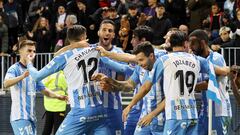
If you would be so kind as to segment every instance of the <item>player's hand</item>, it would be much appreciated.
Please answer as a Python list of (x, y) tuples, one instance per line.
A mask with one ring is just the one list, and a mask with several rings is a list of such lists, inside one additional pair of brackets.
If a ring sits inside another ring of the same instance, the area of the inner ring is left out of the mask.
[(101, 46), (97, 46), (96, 49), (96, 50), (100, 51), (102, 57), (103, 56), (108, 56), (109, 54), (110, 53)]
[(25, 71), (22, 75), (23, 78), (25, 78), (29, 76), (29, 71), (27, 71), (29, 70)]
[(97, 74), (93, 74), (91, 78), (91, 80), (96, 81), (102, 81), (103, 78), (108, 77), (104, 74), (100, 73), (95, 73)]
[(145, 116), (141, 119), (139, 120), (138, 125), (142, 127), (147, 126), (152, 122), (153, 117), (154, 118), (153, 114), (152, 116), (150, 112), (149, 114)]
[(122, 118), (123, 122), (126, 122), (128, 115), (131, 110), (132, 109), (128, 106), (123, 110), (122, 114)]
[(27, 64), (32, 62), (34, 59), (36, 54), (35, 53), (33, 54), (29, 54), (26, 58), (26, 62)]

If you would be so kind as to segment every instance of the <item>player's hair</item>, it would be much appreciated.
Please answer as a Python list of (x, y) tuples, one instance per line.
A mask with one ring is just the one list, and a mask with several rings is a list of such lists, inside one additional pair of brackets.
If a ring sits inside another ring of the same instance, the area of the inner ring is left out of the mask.
[(185, 33), (180, 31), (177, 31), (172, 34), (171, 35), (169, 40), (171, 47), (182, 46), (184, 46), (184, 42), (188, 40), (186, 39), (188, 39), (186, 34)]
[(109, 24), (113, 25), (115, 31), (115, 24), (112, 20), (106, 19), (104, 20), (100, 23), (100, 27), (99, 27), (100, 29), (102, 25), (105, 24)]
[(139, 26), (134, 29), (133, 32), (134, 36), (138, 37), (140, 41), (143, 37), (144, 38), (146, 39), (146, 41), (152, 42), (153, 38), (153, 31), (151, 27), (143, 25), (144, 26)]
[(36, 42), (31, 40), (26, 40), (28, 39), (20, 41), (17, 45), (17, 50), (19, 50), (24, 47), (28, 45), (29, 46), (36, 46)]
[(142, 43), (141, 43), (137, 46), (134, 48), (133, 53), (134, 54), (136, 55), (142, 52), (143, 54), (144, 52), (144, 55), (148, 57), (148, 55), (149, 57), (151, 53), (154, 53), (154, 50), (152, 44), (149, 42), (144, 42)]
[(86, 33), (86, 28), (84, 26), (80, 25), (73, 25), (73, 27), (69, 28), (68, 27), (67, 34), (67, 39), (70, 41), (80, 41), (82, 36)]
[(204, 30), (198, 29), (196, 30), (195, 30), (191, 33), (190, 33), (189, 37), (193, 37), (194, 35), (197, 39), (201, 40), (203, 40), (207, 43), (205, 44), (208, 44), (208, 41), (209, 39), (207, 34)]

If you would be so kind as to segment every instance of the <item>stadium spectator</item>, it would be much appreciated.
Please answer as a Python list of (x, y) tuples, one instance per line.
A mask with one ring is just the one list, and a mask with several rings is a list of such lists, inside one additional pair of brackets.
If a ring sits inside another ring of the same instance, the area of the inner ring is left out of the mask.
[(36, 52), (39, 53), (47, 53), (52, 52), (53, 47), (52, 32), (50, 27), (49, 22), (46, 17), (40, 17), (36, 22), (31, 32), (28, 32), (27, 36), (32, 40), (36, 42)]
[(169, 29), (170, 28), (172, 27), (172, 23), (171, 22), (165, 15), (165, 8), (164, 4), (160, 3), (159, 2), (156, 6), (155, 11), (156, 11), (156, 15), (151, 18), (147, 21), (146, 25), (152, 28), (153, 30), (153, 39), (152, 44), (156, 45), (157, 46), (158, 46), (164, 43), (164, 38), (163, 40), (164, 35), (166, 35)]
[(189, 34), (189, 29), (187, 25), (181, 24), (178, 29), (183, 32), (187, 35)]
[[(4, 11), (7, 15), (8, 22), (8, 32), (9, 48), (12, 48), (14, 44), (16, 44), (18, 42), (17, 37), (18, 39), (18, 34), (23, 32), (22, 31), (23, 21), (24, 19), (22, 15), (22, 10), (21, 5), (20, 5), (14, 0), (8, 0), (6, 4), (4, 4)], [(9, 50), (9, 53), (13, 52), (11, 51), (13, 50)]]
[(186, 11), (186, 7), (185, 0), (165, 0), (165, 3), (166, 11), (170, 20), (171, 20), (173, 28), (174, 27), (179, 27), (179, 25), (183, 24), (187, 24)]
[(5, 23), (4, 24), (3, 15), (0, 15), (0, 56), (6, 55), (8, 50), (8, 29)]
[(206, 19), (203, 20), (203, 26), (205, 27), (209, 27), (212, 32), (212, 36), (213, 38), (217, 38), (219, 35), (219, 29), (223, 26), (222, 22), (222, 18), (223, 14), (220, 10), (220, 9), (217, 3), (214, 3), (211, 7), (211, 12)]
[(211, 5), (213, 4), (214, 0), (188, 0), (187, 5), (188, 10), (189, 8), (190, 16), (189, 25), (190, 31), (192, 31), (196, 29), (201, 28), (202, 24), (202, 21), (207, 17), (210, 12)]
[(148, 20), (154, 16), (156, 15), (156, 10), (155, 10), (157, 6), (157, 0), (148, 0), (147, 3), (148, 1), (147, 8), (146, 6), (143, 10), (143, 13), (147, 16), (147, 20)]
[(62, 28), (60, 30), (57, 34), (56, 42), (57, 40), (57, 42), (55, 46), (54, 51), (58, 50), (64, 46), (69, 45), (69, 42), (66, 38), (67, 29), (73, 27), (73, 25), (77, 23), (77, 19), (75, 15), (68, 15), (66, 18), (65, 23), (66, 25)]

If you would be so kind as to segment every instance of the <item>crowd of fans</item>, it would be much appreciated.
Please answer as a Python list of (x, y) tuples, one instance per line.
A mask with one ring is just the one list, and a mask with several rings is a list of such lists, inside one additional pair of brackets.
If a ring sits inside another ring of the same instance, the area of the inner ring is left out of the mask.
[(116, 24), (114, 44), (122, 48), (126, 52), (132, 50), (131, 40), (132, 36), (132, 32), (138, 25), (146, 25), (151, 27), (154, 32), (152, 43), (158, 47), (162, 47), (166, 46), (165, 40), (166, 40), (169, 30), (179, 29), (187, 34), (191, 31), (199, 28), (203, 29), (208, 33), (211, 40), (210, 45), (213, 50), (218, 51), (222, 47), (235, 47), (240, 46), (240, 0), (0, 0), (0, 55), (14, 52), (14, 45), (18, 42), (19, 38), (26, 38), (37, 42), (37, 53), (45, 53), (52, 52), (68, 44), (66, 37), (66, 32), (67, 28), (71, 27), (75, 24), (81, 24), (87, 28), (87, 35), (90, 43), (96, 43), (98, 39), (98, 27), (102, 20), (107, 19), (113, 20)]

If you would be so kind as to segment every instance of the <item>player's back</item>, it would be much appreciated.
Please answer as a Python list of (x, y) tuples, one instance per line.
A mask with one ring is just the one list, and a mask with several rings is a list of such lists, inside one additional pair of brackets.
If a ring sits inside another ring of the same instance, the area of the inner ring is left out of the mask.
[(88, 47), (86, 48), (80, 48), (69, 51), (65, 53), (66, 64), (63, 70), (65, 75), (68, 86), (68, 91), (71, 107), (81, 108), (94, 107), (100, 105), (102, 105), (101, 93), (94, 82), (92, 80), (91, 82), (91, 77), (98, 69), (98, 64), (99, 58), (98, 60), (99, 55), (98, 51), (96, 51), (94, 47)]
[(197, 117), (196, 102), (195, 104), (194, 90), (196, 85), (200, 70), (200, 63), (197, 58), (193, 55), (188, 53), (182, 52), (175, 52), (164, 56), (159, 59), (162, 60), (163, 64), (163, 73), (162, 71), (163, 80), (164, 84), (163, 84), (165, 96), (166, 98), (166, 118), (169, 119), (196, 119)]

